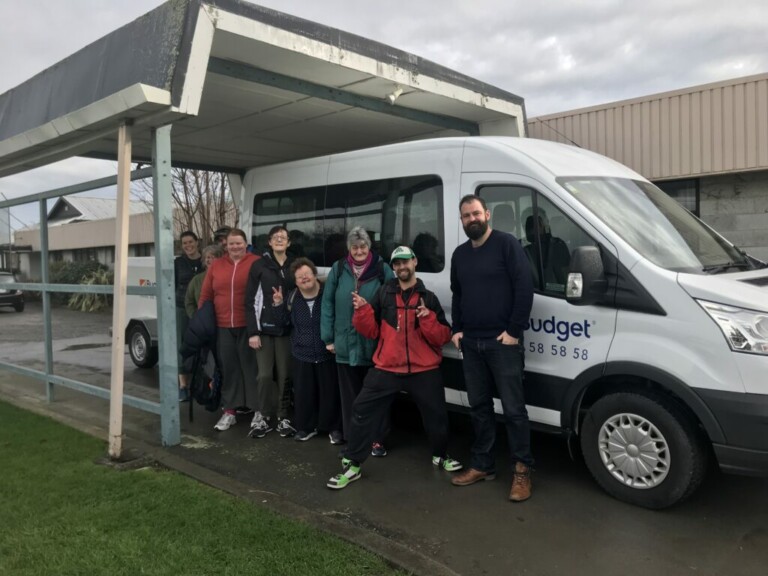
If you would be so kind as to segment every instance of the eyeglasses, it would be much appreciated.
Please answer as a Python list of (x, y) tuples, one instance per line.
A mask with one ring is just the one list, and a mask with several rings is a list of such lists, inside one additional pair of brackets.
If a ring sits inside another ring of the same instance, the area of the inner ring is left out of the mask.
[(275, 234), (270, 239), (270, 240), (281, 241), (288, 241), (289, 237), (285, 235)]

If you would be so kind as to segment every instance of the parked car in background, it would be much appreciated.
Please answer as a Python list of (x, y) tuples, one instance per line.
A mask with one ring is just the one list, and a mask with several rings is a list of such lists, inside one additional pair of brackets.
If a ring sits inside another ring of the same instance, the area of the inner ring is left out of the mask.
[(24, 299), (23, 292), (20, 290), (5, 288), (6, 284), (12, 283), (17, 281), (13, 274), (9, 272), (0, 272), (0, 306), (11, 306), (18, 312), (22, 312), (24, 309)]

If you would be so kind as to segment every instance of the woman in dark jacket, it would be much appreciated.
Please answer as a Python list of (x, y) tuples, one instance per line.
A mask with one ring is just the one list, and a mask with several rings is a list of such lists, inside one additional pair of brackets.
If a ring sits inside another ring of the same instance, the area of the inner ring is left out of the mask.
[(275, 427), (282, 437), (292, 437), (296, 431), (289, 418), (291, 388), (290, 369), (291, 348), (288, 328), (282, 321), (282, 316), (275, 309), (274, 295), (279, 291), (281, 295), (286, 295), (296, 287), (289, 269), (293, 259), (286, 253), (290, 243), (287, 228), (275, 225), (270, 231), (268, 237), (269, 249), (251, 268), (247, 284), (245, 305), (250, 347), (256, 350), (258, 367), (257, 390), (258, 406), (251, 425), (250, 437), (262, 438)]
[[(286, 322), (291, 324), (292, 369), (295, 404), (295, 416), (293, 423), (297, 430), (294, 440), (305, 441), (316, 435), (318, 430), (328, 433), (332, 444), (340, 444), (342, 440), (341, 409), (336, 367), (333, 354), (329, 352), (320, 337), (320, 323), (323, 289), (317, 278), (317, 269), (309, 259), (301, 257), (296, 259), (291, 266), (291, 272), (296, 282), (297, 288), (286, 296), (287, 304), (278, 306), (278, 310), (286, 314)], [(273, 300), (277, 304), (282, 301), (279, 294)]]
[[(185, 307), (185, 298), (188, 285), (195, 275), (202, 270), (202, 259), (199, 249), (199, 240), (195, 233), (189, 230), (182, 232), (180, 239), (182, 253), (174, 261), (175, 300), (177, 345), (180, 351), (182, 345), (183, 337), (188, 324), (188, 318)], [(179, 401), (186, 401), (188, 397), (188, 380), (189, 376), (184, 370), (181, 356), (179, 356)]]

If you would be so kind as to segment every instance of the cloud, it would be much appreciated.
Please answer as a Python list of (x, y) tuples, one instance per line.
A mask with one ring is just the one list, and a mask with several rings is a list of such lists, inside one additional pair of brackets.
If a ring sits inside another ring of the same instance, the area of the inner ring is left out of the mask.
[[(346, 0), (257, 0), (260, 5), (350, 32), (415, 54), (525, 98), (528, 117), (562, 111), (768, 71), (768, 53), (765, 49), (765, 24), (768, 20), (768, 3), (763, 0), (647, 0), (640, 2), (612, 0), (524, 2), (520, 0), (389, 0), (385, 2), (350, 2)], [(162, 0), (136, 0), (124, 2), (98, 0), (24, 1), (0, 0), (13, 16), (0, 19), (0, 92), (4, 92), (91, 42), (162, 4)], [(88, 179), (96, 177), (75, 160), (74, 168), (53, 165), (45, 172), (28, 173), (10, 182), (0, 179), (0, 192), (34, 191), (63, 185), (73, 173)]]

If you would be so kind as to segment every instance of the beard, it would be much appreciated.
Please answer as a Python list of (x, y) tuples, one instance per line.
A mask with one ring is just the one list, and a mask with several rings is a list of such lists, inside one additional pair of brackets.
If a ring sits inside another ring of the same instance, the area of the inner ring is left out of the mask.
[(488, 220), (482, 222), (476, 221), (470, 223), (463, 227), (466, 235), (469, 239), (474, 240), (478, 240), (485, 234), (488, 229)]
[(403, 268), (397, 272), (397, 276), (398, 280), (406, 283), (410, 281), (413, 276), (413, 272), (408, 268)]

